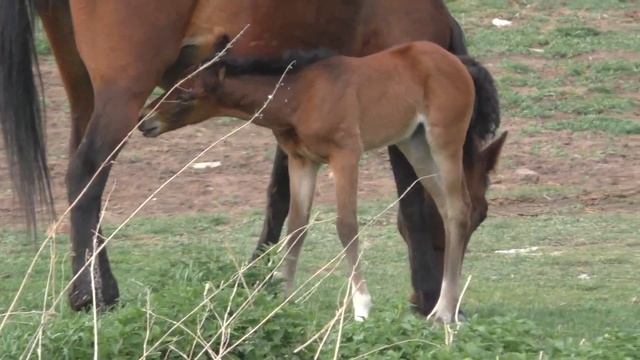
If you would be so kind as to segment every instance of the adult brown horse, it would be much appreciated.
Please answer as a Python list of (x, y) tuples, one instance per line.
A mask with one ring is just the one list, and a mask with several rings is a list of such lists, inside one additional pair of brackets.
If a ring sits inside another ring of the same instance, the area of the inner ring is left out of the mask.
[[(209, 51), (213, 39), (221, 32), (236, 33), (247, 23), (251, 23), (251, 29), (233, 51), (240, 55), (272, 55), (285, 49), (326, 47), (348, 55), (365, 55), (405, 41), (425, 39), (433, 41), (459, 54), (465, 53), (461, 32), (441, 0), (352, 0), (314, 0), (301, 2), (296, 0), (137, 0), (88, 1), (84, 0), (27, 0), (23, 1), (4, 1), (0, 6), (0, 120), (17, 193), (33, 225), (38, 192), (46, 203), (50, 200), (45, 154), (31, 63), (33, 46), (32, 25), (33, 6), (41, 17), (59, 67), (69, 99), (72, 121), (69, 164), (67, 179), (68, 198), (71, 202), (88, 187), (71, 212), (72, 270), (78, 274), (91, 250), (101, 205), (101, 199), (110, 168), (109, 164), (89, 183), (101, 164), (110, 160), (109, 156), (138, 120), (138, 112), (155, 86), (171, 84), (187, 65), (195, 63)], [(413, 285), (420, 311), (428, 314), (438, 298), (442, 276), (443, 226), (432, 200), (426, 197), (420, 187), (415, 187), (401, 202), (399, 227), (409, 246)], [(268, 194), (267, 216), (259, 244), (277, 243), (287, 213), (289, 198), (286, 156), (278, 150)], [(116, 303), (118, 296), (118, 287), (104, 250), (98, 257), (101, 298), (105, 305)], [(399, 193), (404, 192), (417, 177), (398, 149), (389, 148)], [(70, 293), (70, 303), (75, 310), (91, 305), (90, 273), (85, 269), (74, 283)], [(481, 201), (473, 204), (480, 221), (486, 213), (486, 204)], [(480, 165), (482, 173), (491, 168), (492, 160)]]

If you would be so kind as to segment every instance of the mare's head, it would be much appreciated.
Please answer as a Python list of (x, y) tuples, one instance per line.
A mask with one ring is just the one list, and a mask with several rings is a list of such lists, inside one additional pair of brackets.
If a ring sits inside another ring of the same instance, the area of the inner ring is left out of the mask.
[[(156, 137), (164, 133), (189, 125), (199, 123), (213, 117), (227, 115), (234, 110), (223, 107), (217, 99), (222, 89), (225, 75), (225, 66), (220, 62), (215, 62), (194, 75), (185, 80), (168, 94), (165, 93), (144, 107), (140, 114), (139, 130), (147, 137)], [(229, 42), (228, 36), (223, 36), (215, 43), (213, 52), (215, 56), (224, 50)], [(188, 74), (192, 73), (201, 66), (189, 69)]]
[(493, 140), (486, 146), (482, 147), (477, 139), (473, 139), (475, 149), (467, 152), (464, 159), (464, 165), (466, 180), (472, 206), (471, 217), (471, 230), (472, 232), (483, 222), (487, 215), (488, 209), (488, 203), (486, 197), (486, 193), (490, 185), (490, 174), (496, 170), (497, 165), (501, 152), (503, 146), (506, 140), (507, 132), (505, 131)]

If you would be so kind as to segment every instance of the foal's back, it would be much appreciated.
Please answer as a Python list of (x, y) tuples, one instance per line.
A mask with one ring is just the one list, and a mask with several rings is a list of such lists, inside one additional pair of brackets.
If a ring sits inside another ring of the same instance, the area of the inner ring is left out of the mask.
[(347, 142), (358, 136), (362, 142), (363, 150), (368, 150), (397, 143), (413, 134), (420, 124), (427, 126), (458, 126), (453, 119), (464, 118), (468, 122), (473, 107), (474, 95), (473, 80), (459, 59), (434, 43), (426, 42), (411, 42), (362, 58), (338, 56), (320, 62), (310, 68), (303, 85), (309, 92), (309, 104), (313, 107), (312, 116), (307, 116), (309, 122), (315, 122), (314, 132), (321, 131), (319, 125), (326, 129), (339, 127), (341, 133)]

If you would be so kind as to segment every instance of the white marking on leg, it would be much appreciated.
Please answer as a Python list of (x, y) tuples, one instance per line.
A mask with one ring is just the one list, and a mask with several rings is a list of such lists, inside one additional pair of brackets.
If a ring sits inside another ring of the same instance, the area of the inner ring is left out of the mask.
[[(371, 297), (368, 291), (363, 291), (360, 289), (353, 291), (353, 300), (352, 298), (354, 313), (355, 321), (360, 322), (364, 321), (369, 315), (370, 309), (372, 304)], [(355, 285), (353, 289), (357, 289)]]

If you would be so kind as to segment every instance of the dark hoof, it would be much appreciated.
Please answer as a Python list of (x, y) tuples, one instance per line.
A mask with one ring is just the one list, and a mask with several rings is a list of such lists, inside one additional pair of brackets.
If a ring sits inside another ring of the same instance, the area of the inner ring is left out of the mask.
[[(75, 311), (87, 311), (91, 309), (93, 304), (93, 293), (91, 287), (91, 281), (82, 281), (80, 277), (72, 286), (69, 295), (69, 300), (71, 308)], [(96, 304), (99, 310), (107, 310), (113, 307), (118, 303), (119, 295), (118, 285), (114, 278), (110, 276), (102, 282), (101, 287), (96, 289), (97, 300)]]
[(437, 302), (437, 295), (430, 294), (422, 292), (413, 292), (410, 297), (410, 302), (412, 305), (414, 311), (419, 314), (426, 317), (431, 313), (435, 306)]
[(85, 289), (78, 287), (74, 284), (71, 288), (69, 295), (69, 300), (71, 308), (75, 311), (87, 311), (91, 309), (92, 303), (92, 293), (90, 288)]

